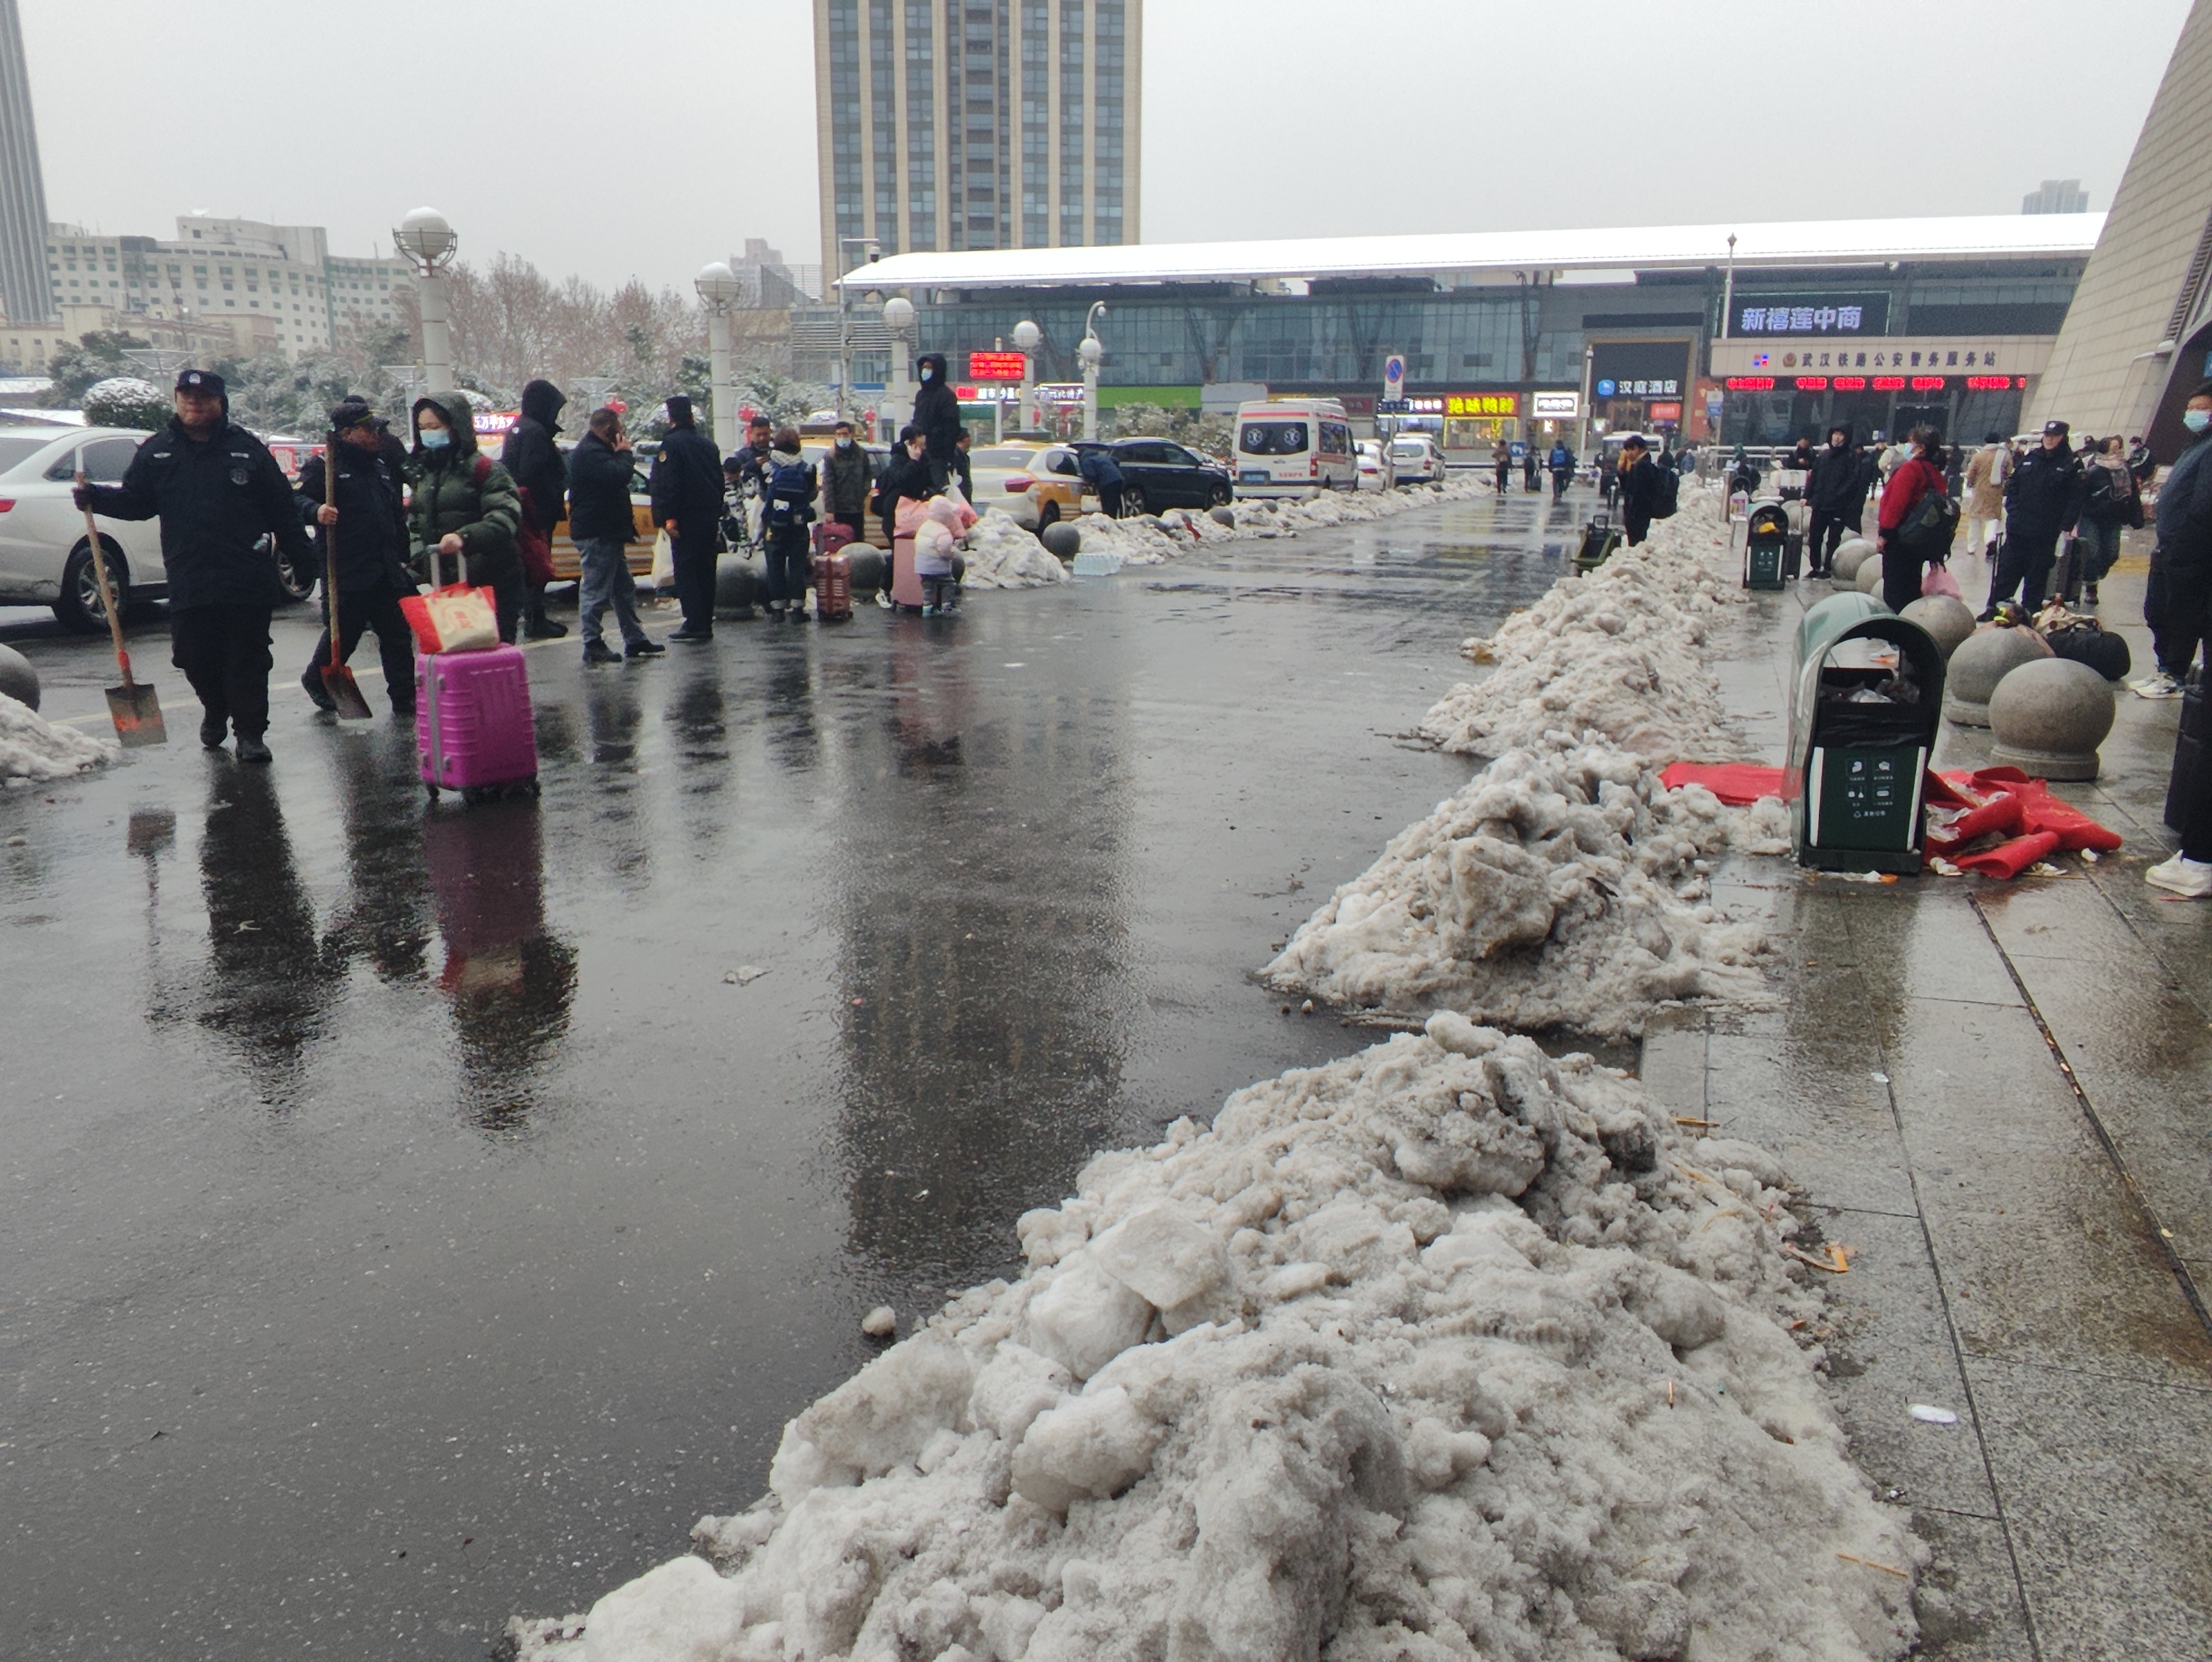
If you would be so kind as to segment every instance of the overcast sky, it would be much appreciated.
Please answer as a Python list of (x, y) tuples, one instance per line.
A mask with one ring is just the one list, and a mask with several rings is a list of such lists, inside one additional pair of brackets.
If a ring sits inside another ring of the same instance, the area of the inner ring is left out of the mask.
[[(1143, 240), (1643, 224), (1770, 218), (2009, 212), (2045, 177), (2081, 177), (2096, 209), (2106, 208), (2185, 14), (2189, 0), (2086, 8), (2077, 0), (1953, 0), (1896, 12), (1785, 0), (1589, 4), (1550, 0), (1150, 0), (1146, 8)], [(699, 265), (763, 235), (796, 262), (818, 259), (811, 12), (806, 0), (21, 0), (51, 215), (116, 232), (173, 236), (174, 216), (195, 210), (328, 227), (337, 252), (389, 252), (389, 228), (412, 205), (435, 204), (456, 224), (465, 257), (514, 252), (551, 274), (687, 287)]]

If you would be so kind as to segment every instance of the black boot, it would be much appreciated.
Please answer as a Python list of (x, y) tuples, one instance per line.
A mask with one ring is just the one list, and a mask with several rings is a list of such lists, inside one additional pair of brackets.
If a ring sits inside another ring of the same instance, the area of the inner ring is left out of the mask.
[(563, 638), (570, 632), (566, 625), (549, 618), (545, 610), (544, 587), (533, 586), (529, 592), (529, 600), (523, 632), (526, 638), (535, 640)]
[(334, 712), (337, 707), (321, 680), (322, 665), (320, 661), (307, 668), (301, 678), (301, 685), (318, 709), (326, 712)]

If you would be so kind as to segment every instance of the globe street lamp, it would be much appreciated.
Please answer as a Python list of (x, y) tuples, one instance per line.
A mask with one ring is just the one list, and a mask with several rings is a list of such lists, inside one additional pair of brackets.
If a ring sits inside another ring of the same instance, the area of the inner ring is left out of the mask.
[(1085, 318), (1085, 333), (1077, 350), (1083, 367), (1083, 439), (1088, 442), (1097, 438), (1098, 368), (1103, 355), (1103, 345), (1096, 334), (1096, 320), (1108, 310), (1104, 301), (1094, 302)]
[(449, 332), (449, 314), (443, 272), (454, 258), (459, 239), (447, 221), (434, 209), (422, 206), (406, 215), (392, 234), (399, 254), (410, 263), (417, 279), (419, 313), (422, 329), (425, 391), (434, 395), (454, 391), (455, 385)]
[(743, 285), (728, 263), (716, 261), (703, 266), (695, 280), (695, 287), (707, 312), (709, 333), (712, 423), (718, 453), (726, 456), (737, 449), (738, 431), (732, 372), (732, 309), (743, 293)]
[(910, 354), (909, 338), (916, 315), (912, 301), (902, 295), (894, 295), (884, 302), (882, 314), (884, 324), (891, 337), (890, 361), (887, 374), (884, 403), (889, 413), (882, 417), (882, 426), (889, 430), (878, 434), (881, 439), (895, 441), (902, 423), (898, 413), (902, 400), (908, 398), (906, 385), (906, 370)]
[(1042, 425), (1036, 407), (1034, 356), (1042, 339), (1042, 330), (1032, 320), (1024, 319), (1016, 324), (1012, 338), (1024, 359), (1020, 391), (1019, 419), (1021, 429), (1025, 431), (1036, 431)]

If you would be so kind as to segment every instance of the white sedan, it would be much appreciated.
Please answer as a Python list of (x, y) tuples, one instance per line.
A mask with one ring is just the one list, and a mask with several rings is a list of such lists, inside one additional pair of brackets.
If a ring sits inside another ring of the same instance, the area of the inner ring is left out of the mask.
[[(0, 427), (0, 605), (47, 605), (65, 627), (91, 633), (106, 628), (82, 514), (70, 501), (74, 476), (80, 467), (97, 484), (117, 484), (138, 447), (150, 435), (136, 429), (37, 424)], [(110, 578), (123, 606), (166, 596), (167, 581), (157, 521), (100, 521)], [(280, 580), (296, 599), (312, 590), (316, 573), (289, 573), (280, 568)]]
[(1395, 489), (1396, 470), (1389, 446), (1381, 440), (1367, 440), (1358, 442), (1357, 452), (1359, 490), (1387, 491)]
[(1446, 479), (1446, 463), (1434, 439), (1426, 434), (1400, 435), (1391, 441), (1390, 454), (1396, 470), (1396, 484), (1425, 484), (1441, 489)]

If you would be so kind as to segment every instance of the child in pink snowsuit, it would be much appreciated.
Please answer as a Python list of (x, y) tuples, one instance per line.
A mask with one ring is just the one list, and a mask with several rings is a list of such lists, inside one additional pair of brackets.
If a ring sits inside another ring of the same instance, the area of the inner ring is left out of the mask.
[(947, 615), (957, 610), (959, 581), (954, 569), (954, 551), (977, 516), (956, 489), (927, 502), (925, 521), (914, 535), (915, 569), (922, 587), (924, 615)]

